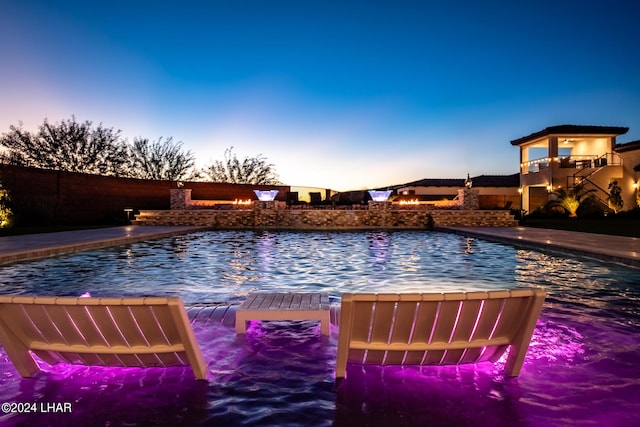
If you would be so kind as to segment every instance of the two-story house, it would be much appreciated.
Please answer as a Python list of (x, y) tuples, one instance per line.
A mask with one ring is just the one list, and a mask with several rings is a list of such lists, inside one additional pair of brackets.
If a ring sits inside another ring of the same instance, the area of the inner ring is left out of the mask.
[(571, 188), (577, 185), (582, 185), (587, 189), (592, 190), (595, 198), (607, 206), (609, 184), (615, 180), (621, 188), (624, 205), (623, 209), (629, 209), (637, 206), (635, 201), (638, 173), (634, 168), (637, 164), (640, 146), (638, 142), (616, 145), (616, 138), (629, 130), (625, 127), (562, 125), (549, 127), (527, 136), (511, 141), (512, 145), (520, 147), (520, 189), (523, 210), (530, 213), (547, 202), (551, 193), (559, 188)]

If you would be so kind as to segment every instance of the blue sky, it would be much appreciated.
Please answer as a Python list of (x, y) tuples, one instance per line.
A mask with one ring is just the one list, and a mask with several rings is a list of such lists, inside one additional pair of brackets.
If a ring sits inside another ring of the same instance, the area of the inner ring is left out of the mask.
[(196, 155), (199, 167), (221, 158), (230, 145), (239, 157), (261, 154), (274, 163), (283, 183), (347, 190), (400, 184), (424, 178), (457, 178), (482, 174), (509, 174), (518, 172), (519, 152), (509, 141), (553, 125), (575, 124), (631, 127), (629, 133), (618, 138), (619, 143), (640, 139), (640, 39), (636, 0), (519, 2), (511, 1), (251, 1), (109, 2), (21, 0), (4, 6), (0, 19), (0, 133), (22, 120), (26, 129), (35, 129), (45, 117), (54, 123), (72, 116), (121, 130), (126, 138), (172, 136)]

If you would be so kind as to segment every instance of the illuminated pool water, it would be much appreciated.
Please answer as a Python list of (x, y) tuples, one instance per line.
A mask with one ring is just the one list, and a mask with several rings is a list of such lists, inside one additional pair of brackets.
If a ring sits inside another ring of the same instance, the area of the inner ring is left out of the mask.
[(79, 295), (87, 291), (94, 295), (181, 295), (187, 304), (205, 302), (236, 303), (253, 290), (329, 291), (336, 303), (341, 292), (373, 291), (378, 292), (491, 289), (540, 285), (549, 293), (520, 377), (506, 380), (499, 365), (411, 368), (349, 366), (347, 379), (335, 390), (333, 377), (337, 330), (328, 338), (320, 336), (318, 326), (311, 322), (254, 324), (245, 337), (237, 337), (231, 324), (195, 321), (194, 330), (211, 369), (208, 383), (194, 381), (189, 368), (153, 369), (114, 369), (56, 366), (32, 380), (21, 380), (0, 347), (0, 402), (72, 402), (72, 413), (0, 414), (0, 425), (138, 425), (249, 425), (496, 426), (636, 426), (640, 407), (640, 339), (640, 279), (636, 270), (582, 260), (559, 257), (462, 236), (433, 232), (354, 233), (224, 231), (191, 234), (0, 268), (1, 293)]

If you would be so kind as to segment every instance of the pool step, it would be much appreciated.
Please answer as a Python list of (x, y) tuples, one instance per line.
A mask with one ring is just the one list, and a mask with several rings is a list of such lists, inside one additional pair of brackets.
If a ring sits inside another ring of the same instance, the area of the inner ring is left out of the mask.
[[(235, 327), (235, 313), (240, 304), (221, 304), (213, 303), (209, 304), (186, 305), (185, 309), (192, 324), (196, 323), (202, 323), (214, 325), (220, 325), (231, 328)], [(339, 304), (330, 304), (330, 325), (339, 325)]]

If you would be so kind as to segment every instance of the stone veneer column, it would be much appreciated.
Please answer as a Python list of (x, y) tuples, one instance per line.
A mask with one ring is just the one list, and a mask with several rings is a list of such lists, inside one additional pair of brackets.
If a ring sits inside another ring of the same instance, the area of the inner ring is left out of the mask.
[(170, 210), (184, 210), (188, 209), (191, 202), (191, 189), (170, 189)]
[(369, 199), (368, 204), (368, 209), (371, 210), (387, 210), (388, 208), (391, 204), (390, 202), (377, 202)]
[(479, 192), (468, 188), (458, 189), (458, 198), (460, 209), (467, 210), (475, 210), (479, 209)]
[(275, 210), (280, 209), (282, 208), (281, 203), (278, 203), (280, 202), (273, 200), (275, 201), (254, 201), (252, 207), (253, 211), (260, 210)]

